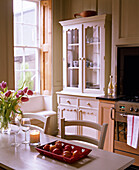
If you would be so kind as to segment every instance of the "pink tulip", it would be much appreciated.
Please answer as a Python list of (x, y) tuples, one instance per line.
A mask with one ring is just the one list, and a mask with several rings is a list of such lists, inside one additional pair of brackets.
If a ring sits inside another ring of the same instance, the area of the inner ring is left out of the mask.
[(1, 88), (4, 88), (2, 89), (6, 88), (7, 84), (6, 82), (2, 81), (1, 86)]
[(11, 91), (7, 91), (5, 94), (6, 97), (9, 97), (11, 93)]
[(22, 102), (26, 102), (30, 100), (29, 99), (28, 97), (22, 97), (21, 100)]
[(27, 86), (23, 91), (25, 94), (27, 92), (28, 88)]
[(27, 94), (29, 95), (33, 95), (33, 91), (32, 90), (28, 90)]
[(19, 95), (24, 95), (24, 91), (20, 90), (18, 92)]
[(19, 94), (17, 92), (16, 97), (19, 98)]

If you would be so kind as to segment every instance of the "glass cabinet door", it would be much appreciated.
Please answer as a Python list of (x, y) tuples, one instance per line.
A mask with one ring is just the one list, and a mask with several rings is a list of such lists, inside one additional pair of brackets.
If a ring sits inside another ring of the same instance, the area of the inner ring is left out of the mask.
[(100, 53), (101, 49), (100, 30), (100, 26), (96, 25), (94, 26), (89, 26), (85, 27), (85, 64), (84, 62), (85, 71), (84, 75), (85, 79), (85, 83), (84, 88), (87, 89), (100, 89), (100, 58), (101, 54)]
[(66, 32), (66, 53), (67, 59), (66, 57), (67, 63), (67, 87), (79, 88), (79, 29), (75, 28), (76, 29), (68, 29)]

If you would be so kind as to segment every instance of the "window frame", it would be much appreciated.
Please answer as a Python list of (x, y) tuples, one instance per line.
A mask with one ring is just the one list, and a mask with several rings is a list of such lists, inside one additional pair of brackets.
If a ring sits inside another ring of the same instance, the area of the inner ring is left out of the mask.
[[(16, 84), (16, 75), (18, 72), (23, 73), (23, 82), (25, 79), (25, 72), (28, 71), (34, 71), (36, 76), (35, 85), (35, 93), (40, 93), (40, 18), (39, 20), (40, 16), (40, 0), (21, 0), (22, 4), (21, 15), (21, 22), (15, 22), (14, 17), (13, 18), (14, 24), (14, 28), (16, 24), (21, 24), (22, 26), (21, 30), (22, 39), (21, 45), (17, 45), (16, 43), (16, 46), (14, 41), (14, 52), (15, 50), (16, 49), (21, 48), (23, 51), (23, 69), (21, 70), (16, 70), (16, 68), (14, 68), (15, 74), (14, 72), (15, 78), (15, 89), (17, 89)], [(33, 2), (36, 3), (37, 6), (36, 13), (37, 11), (36, 15), (37, 19), (36, 17), (36, 24), (28, 24), (24, 23), (23, 18), (23, 1)], [(36, 44), (32, 46), (28, 45), (25, 45), (23, 42), (23, 29), (24, 25), (32, 25), (35, 29), (36, 27), (36, 33), (37, 35), (36, 40)], [(33, 69), (25, 69), (25, 49), (30, 49), (29, 48), (38, 50), (37, 51), (37, 57), (35, 59), (35, 68)], [(16, 63), (15, 62), (14, 60), (14, 67)], [(14, 30), (15, 32), (15, 27)], [(15, 54), (14, 57), (15, 59)]]

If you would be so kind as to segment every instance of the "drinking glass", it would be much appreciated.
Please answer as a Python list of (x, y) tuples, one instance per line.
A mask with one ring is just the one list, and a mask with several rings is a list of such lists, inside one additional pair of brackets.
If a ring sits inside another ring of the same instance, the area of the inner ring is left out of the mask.
[(30, 118), (22, 118), (21, 123), (21, 129), (24, 133), (25, 131), (25, 141), (23, 141), (24, 144), (28, 144), (30, 142), (28, 141), (27, 140), (27, 134), (26, 136), (27, 132), (28, 131), (29, 131), (31, 123), (30, 120)]
[(21, 144), (19, 143), (18, 143), (16, 138), (18, 133), (20, 130), (20, 122), (18, 118), (16, 116), (15, 119), (13, 121), (12, 120), (10, 124), (11, 128), (11, 133), (14, 133), (14, 142), (10, 144), (12, 145), (10, 146), (14, 146), (17, 147)]

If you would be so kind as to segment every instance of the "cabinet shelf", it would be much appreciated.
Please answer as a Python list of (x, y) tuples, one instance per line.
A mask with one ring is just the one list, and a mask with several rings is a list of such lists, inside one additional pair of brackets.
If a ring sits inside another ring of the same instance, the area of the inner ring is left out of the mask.
[(74, 43), (72, 44), (68, 44), (68, 46), (79, 46), (79, 43)]
[(69, 70), (75, 69), (79, 69), (79, 67), (68, 67)]
[(87, 67), (87, 69), (96, 70), (100, 70), (100, 67)]
[(100, 42), (94, 42), (90, 43), (86, 43), (86, 46), (96, 45), (100, 45)]

